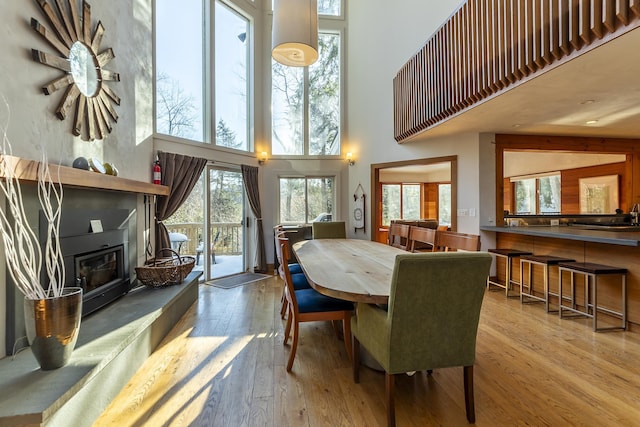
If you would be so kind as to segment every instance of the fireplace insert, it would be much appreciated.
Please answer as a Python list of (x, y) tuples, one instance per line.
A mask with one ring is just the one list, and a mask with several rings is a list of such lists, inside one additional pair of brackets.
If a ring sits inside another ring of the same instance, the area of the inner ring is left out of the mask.
[[(60, 244), (63, 256), (66, 275), (65, 286), (76, 286), (83, 288), (83, 317), (108, 304), (128, 292), (130, 288), (127, 228), (120, 228), (128, 216), (128, 211), (122, 209), (98, 210), (75, 210), (63, 211), (60, 229)], [(46, 241), (46, 223), (41, 212), (40, 219), (40, 240), (43, 245)], [(91, 221), (99, 221), (104, 231), (92, 232)], [(43, 284), (47, 278), (43, 277)]]

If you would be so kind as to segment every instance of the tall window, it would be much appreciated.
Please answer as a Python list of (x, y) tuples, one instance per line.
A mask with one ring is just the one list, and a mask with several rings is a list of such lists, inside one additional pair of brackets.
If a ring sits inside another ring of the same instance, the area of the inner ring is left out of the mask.
[(249, 150), (248, 123), (248, 108), (247, 95), (248, 91), (249, 29), (249, 20), (217, 0), (215, 8), (215, 121), (216, 125), (215, 140), (216, 145), (243, 150)]
[(282, 177), (279, 179), (280, 185), (280, 214), (279, 223), (294, 223), (301, 224), (314, 222), (314, 220), (322, 221), (331, 220), (334, 213), (335, 195), (335, 177)]
[(382, 225), (386, 226), (390, 225), (391, 220), (396, 219), (419, 219), (421, 216), (421, 184), (382, 184)]
[(203, 31), (204, 11), (201, 1), (179, 2), (168, 0), (156, 0), (156, 132), (204, 142), (204, 90)]
[(561, 183), (559, 174), (553, 174), (544, 176), (521, 179), (511, 179), (514, 184), (515, 196), (515, 214), (545, 214), (560, 213), (561, 205)]
[[(168, 0), (156, 0), (156, 131), (160, 133), (245, 151), (252, 149), (249, 130), (251, 118), (249, 113), (250, 71), (249, 63), (251, 43), (251, 29), (250, 20), (226, 3), (206, 0), (179, 2)], [(215, 55), (212, 61), (208, 58), (212, 43)], [(210, 88), (214, 87), (215, 99), (211, 99)], [(215, 22), (209, 22), (212, 15)], [(214, 10), (211, 14), (209, 3)]]
[(341, 73), (340, 48), (340, 34), (323, 32), (319, 34), (319, 60), (310, 67), (285, 67), (272, 59), (272, 153), (278, 155), (340, 155), (340, 93), (341, 89), (340, 78)]

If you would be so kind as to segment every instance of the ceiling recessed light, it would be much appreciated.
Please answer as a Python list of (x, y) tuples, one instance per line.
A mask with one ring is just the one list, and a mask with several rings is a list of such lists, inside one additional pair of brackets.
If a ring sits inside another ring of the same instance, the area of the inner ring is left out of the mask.
[(512, 126), (513, 128), (517, 128), (521, 126), (520, 124), (513, 124)]
[(597, 120), (590, 120), (585, 123), (587, 124), (593, 124), (597, 123)]

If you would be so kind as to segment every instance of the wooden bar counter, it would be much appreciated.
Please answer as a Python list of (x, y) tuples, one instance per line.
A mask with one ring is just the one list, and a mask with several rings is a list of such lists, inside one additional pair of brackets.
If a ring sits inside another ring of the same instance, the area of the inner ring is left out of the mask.
[[(496, 232), (496, 247), (530, 251), (537, 255), (551, 255), (571, 257), (579, 262), (588, 262), (628, 268), (627, 288), (628, 321), (640, 328), (640, 231), (613, 231), (571, 226), (522, 226), (518, 227), (480, 226), (482, 232)], [(599, 283), (599, 302), (617, 308), (620, 303), (619, 285), (602, 279)], [(557, 271), (552, 271), (549, 281), (551, 290), (555, 292), (558, 288)], [(519, 265), (517, 265), (514, 273), (519, 275)]]

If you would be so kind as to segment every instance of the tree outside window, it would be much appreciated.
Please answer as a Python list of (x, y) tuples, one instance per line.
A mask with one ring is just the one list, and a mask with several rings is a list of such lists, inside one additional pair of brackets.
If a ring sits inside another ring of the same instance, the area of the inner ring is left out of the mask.
[[(203, 33), (202, 24), (204, 16), (201, 2), (176, 2), (168, 0), (156, 0), (156, 62), (158, 70), (156, 77), (156, 132), (198, 141), (204, 141), (203, 76)], [(190, 46), (186, 50), (183, 46)], [(181, 28), (180, 32), (174, 29)]]
[[(215, 1), (215, 99), (216, 145), (246, 151), (250, 149), (249, 145), (248, 102), (247, 98), (248, 86), (249, 37), (250, 33), (249, 20), (220, 1)], [(221, 125), (235, 136), (231, 145), (228, 138), (218, 139)]]
[(294, 223), (298, 224), (311, 223), (316, 218), (322, 215), (330, 217), (333, 215), (335, 199), (335, 177), (294, 177), (292, 178), (280, 177), (280, 223)]
[[(215, 22), (207, 25), (208, 16), (204, 1), (186, 2), (177, 2), (166, 0), (156, 0), (156, 62), (158, 70), (156, 77), (156, 132), (200, 142), (212, 142), (219, 146), (246, 151), (252, 149), (250, 138), (250, 119), (248, 97), (249, 90), (250, 20), (221, 1), (213, 1)], [(215, 57), (213, 61), (208, 60), (206, 40), (211, 39), (214, 44)], [(210, 99), (209, 86), (214, 86), (215, 99)], [(215, 105), (215, 115), (208, 112), (209, 105)], [(208, 34), (209, 25), (214, 33), (211, 38)], [(213, 76), (210, 83), (205, 80), (208, 75)]]
[(402, 184), (402, 219), (421, 219), (421, 184)]
[(451, 225), (451, 184), (438, 184), (438, 223), (444, 225)]
[[(318, 12), (319, 15), (336, 16), (341, 16), (342, 0), (317, 0)], [(273, 1), (271, 1), (271, 10), (273, 10)]]
[(529, 215), (559, 213), (561, 209), (561, 185), (560, 174), (522, 179), (514, 179), (515, 195), (515, 213), (522, 215)]
[(421, 184), (402, 184), (382, 184), (382, 226), (389, 226), (391, 221), (395, 219), (419, 219), (421, 216)]
[(310, 67), (287, 67), (272, 60), (272, 153), (278, 155), (340, 155), (340, 35), (335, 33), (319, 33), (319, 60)]

